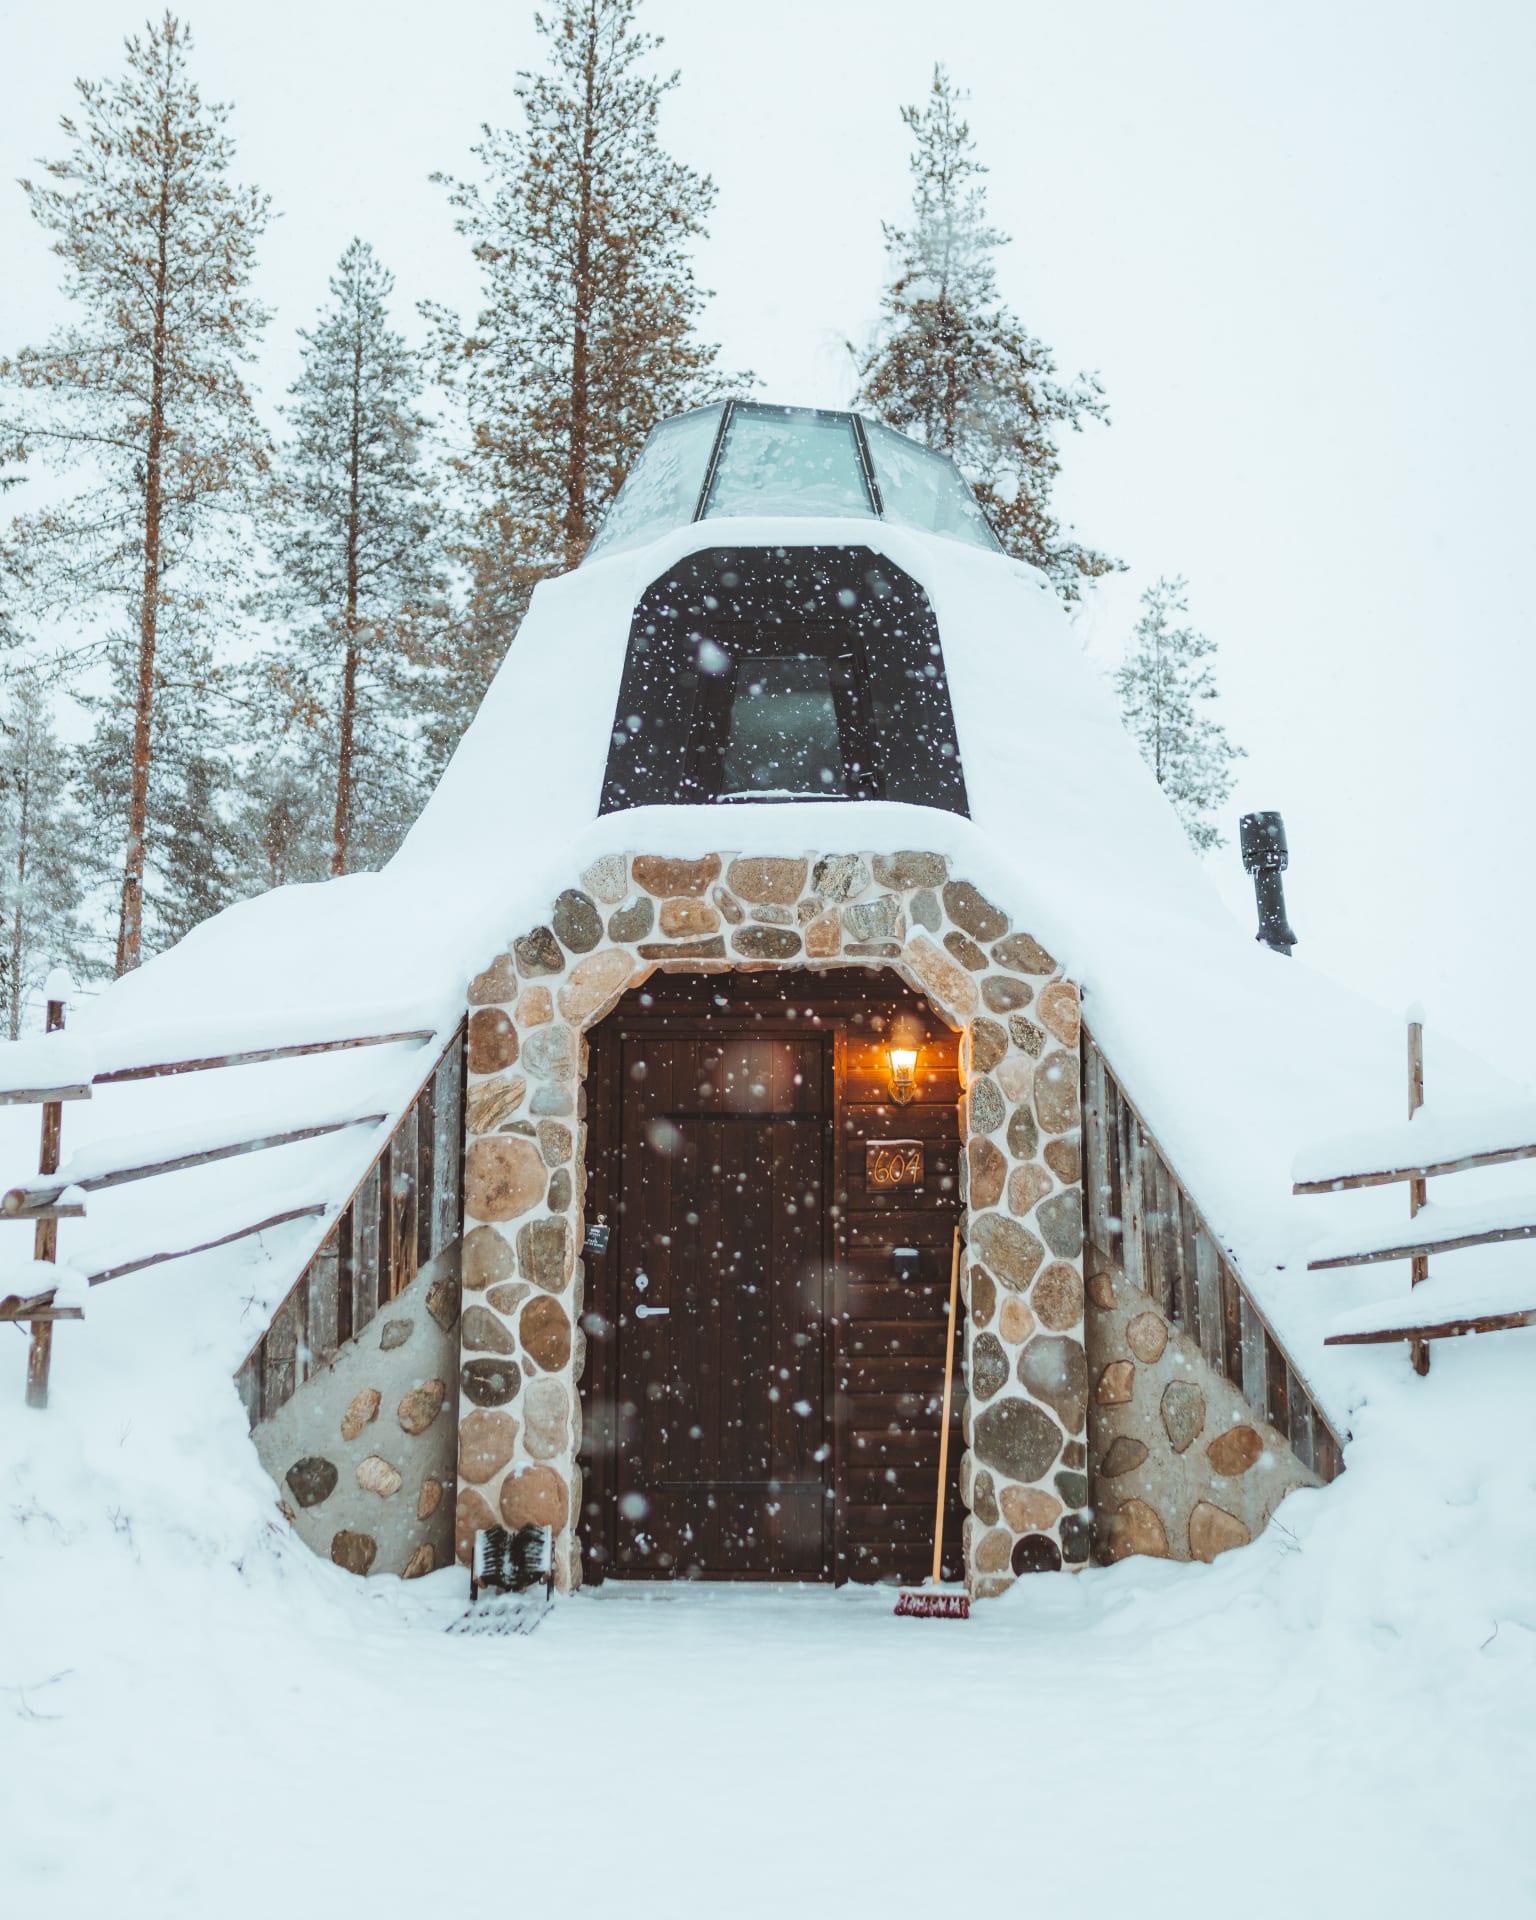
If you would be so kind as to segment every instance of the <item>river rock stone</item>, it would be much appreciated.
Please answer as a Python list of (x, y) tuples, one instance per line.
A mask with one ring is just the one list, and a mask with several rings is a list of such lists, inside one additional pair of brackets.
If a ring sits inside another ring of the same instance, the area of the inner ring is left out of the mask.
[(1101, 1478), (1117, 1478), (1140, 1467), (1149, 1456), (1149, 1449), (1143, 1441), (1134, 1436), (1122, 1434), (1114, 1437), (1104, 1456), (1099, 1469)]
[[(523, 1045), (522, 1061), (525, 1068), (543, 1080), (568, 1081), (575, 1079), (577, 1059), (576, 1035), (570, 1026), (562, 1023), (539, 1028), (525, 1038)], [(584, 964), (606, 963), (611, 976), (612, 962), (619, 961), (627, 978), (628, 964), (624, 955), (609, 950)]]
[(572, 1198), (572, 1177), (569, 1169), (563, 1167), (558, 1169), (551, 1175), (547, 1203), (551, 1211), (562, 1213), (569, 1209)]
[(559, 1293), (570, 1276), (572, 1258), (570, 1227), (562, 1217), (533, 1221), (519, 1229), (516, 1244), (519, 1275), (546, 1293)]
[(995, 1207), (1002, 1197), (1007, 1173), (1007, 1161), (999, 1148), (991, 1140), (980, 1138), (969, 1141), (967, 1149), (969, 1184), (968, 1197), (970, 1206), (975, 1209)]
[(801, 955), (802, 943), (799, 933), (791, 929), (757, 925), (749, 925), (736, 930), (731, 937), (732, 949), (745, 958), (755, 960), (785, 961)]
[(1031, 1533), (1021, 1537), (1014, 1546), (1011, 1559), (1013, 1573), (1021, 1576), (1032, 1573), (1060, 1571), (1062, 1564), (1061, 1550), (1056, 1543), (1043, 1534)]
[(977, 973), (984, 972), (988, 964), (986, 955), (980, 947), (966, 935), (952, 928), (944, 937), (944, 946), (953, 958), (970, 972)]
[(403, 1482), (402, 1474), (388, 1461), (379, 1455), (375, 1454), (367, 1457), (355, 1467), (355, 1476), (358, 1486), (365, 1491), (386, 1499), (398, 1492)]
[(1060, 1259), (1073, 1259), (1081, 1252), (1083, 1243), (1083, 1212), (1081, 1188), (1075, 1186), (1041, 1202), (1036, 1214), (1036, 1224), (1051, 1252)]
[(463, 1241), (461, 1266), (464, 1286), (471, 1291), (481, 1291), (512, 1276), (514, 1270), (513, 1246), (492, 1226), (478, 1226), (467, 1233)]
[(1031, 1160), (1014, 1167), (1008, 1178), (1007, 1191), (1008, 1209), (1017, 1216), (1027, 1215), (1052, 1189), (1051, 1177), (1037, 1161)]
[[(542, 1083), (536, 1087), (528, 1108), (530, 1115), (560, 1117), (575, 1114), (577, 1104), (574, 1089), (569, 1083)], [(517, 1123), (511, 1123), (505, 1131), (516, 1130)], [(530, 1134), (533, 1130), (530, 1126), (527, 1130)]]
[(961, 968), (926, 935), (919, 934), (909, 940), (902, 952), (906, 963), (921, 985), (941, 1006), (959, 1020), (969, 1023), (978, 1010), (977, 990), (971, 976)]
[(450, 1249), (446, 1249), (433, 1264), (441, 1264), (441, 1269), (428, 1288), (425, 1303), (429, 1315), (442, 1332), (450, 1334), (458, 1321), (461, 1307), (462, 1293), (460, 1275), (460, 1262), (452, 1257)]
[(721, 917), (717, 909), (704, 900), (694, 897), (681, 897), (663, 902), (660, 913), (661, 932), (669, 938), (689, 937), (716, 933), (720, 929)]
[(1189, 1546), (1192, 1557), (1208, 1564), (1222, 1553), (1249, 1543), (1251, 1536), (1248, 1526), (1240, 1519), (1210, 1502), (1199, 1501), (1191, 1512), (1188, 1527)]
[(809, 864), (805, 860), (754, 856), (734, 859), (725, 873), (726, 884), (739, 899), (749, 904), (775, 904), (792, 906), (805, 888)]
[(1077, 1183), (1081, 1177), (1081, 1149), (1080, 1136), (1075, 1135), (1049, 1141), (1044, 1150), (1044, 1158), (1047, 1165), (1062, 1183), (1069, 1186)]
[(460, 1381), (462, 1394), (476, 1406), (490, 1408), (505, 1405), (515, 1398), (521, 1386), (521, 1377), (514, 1361), (510, 1359), (481, 1358), (466, 1362), (461, 1369)]
[(1047, 1530), (1057, 1521), (1063, 1510), (1060, 1502), (1054, 1495), (1040, 1488), (1009, 1486), (1003, 1489), (999, 1497), (1002, 1514), (1008, 1525), (1016, 1533)]
[(943, 918), (937, 895), (932, 889), (924, 888), (912, 893), (908, 902), (909, 915), (913, 924), (921, 927), (932, 933), (938, 933), (943, 925)]
[(581, 875), (581, 884), (595, 899), (607, 905), (615, 905), (624, 899), (628, 884), (627, 862), (623, 854), (607, 854), (594, 861)]
[(870, 901), (847, 906), (842, 913), (844, 931), (849, 940), (859, 942), (901, 940), (906, 934), (901, 899), (895, 894), (885, 893)]
[(1008, 917), (982, 895), (971, 883), (962, 880), (948, 882), (942, 889), (943, 904), (950, 920), (958, 927), (979, 941), (991, 942), (1006, 934), (1009, 924)]
[(414, 1320), (409, 1317), (399, 1317), (386, 1320), (381, 1329), (379, 1345), (381, 1351), (394, 1351), (408, 1342), (414, 1330)]
[(1173, 1380), (1165, 1389), (1159, 1406), (1162, 1422), (1175, 1454), (1186, 1452), (1204, 1428), (1207, 1411), (1206, 1395), (1193, 1381)]
[[(585, 1027), (601, 1017), (629, 984), (633, 970), (630, 955), (621, 949), (611, 947), (590, 954), (576, 963), (567, 979), (559, 989), (558, 1004), (562, 1020), (571, 1025), (544, 1029), (551, 1035), (570, 1034), (572, 1027)], [(524, 1048), (525, 1063), (537, 1071), (545, 1071), (534, 1058), (534, 1041), (530, 1037)], [(568, 1078), (564, 1073), (549, 1077)]]
[(1114, 1285), (1112, 1275), (1107, 1271), (1101, 1270), (1089, 1276), (1086, 1283), (1088, 1297), (1096, 1308), (1102, 1311), (1111, 1311), (1115, 1305)]
[(998, 1130), (1003, 1124), (1006, 1112), (1006, 1106), (995, 1082), (984, 1075), (973, 1082), (967, 1093), (969, 1126), (973, 1133), (990, 1134)]
[(603, 924), (594, 902), (587, 894), (576, 889), (565, 889), (557, 898), (552, 916), (552, 928), (555, 935), (568, 950), (578, 955), (589, 953), (603, 937)]
[(994, 1012), (1007, 1013), (1019, 1010), (1029, 1005), (1033, 997), (1033, 989), (1026, 981), (1006, 975), (993, 975), (982, 983), (982, 998), (985, 1005)]
[(1030, 1307), (1018, 1295), (1009, 1293), (1004, 1299), (999, 1317), (999, 1331), (1007, 1344), (1017, 1347), (1032, 1336), (1036, 1329), (1036, 1318)]
[(516, 1351), (516, 1344), (511, 1333), (498, 1316), (483, 1306), (471, 1305), (463, 1314), (461, 1333), (462, 1345), (467, 1349), (506, 1354)]
[(464, 1210), (479, 1221), (505, 1221), (525, 1213), (543, 1198), (547, 1185), (547, 1173), (536, 1147), (527, 1139), (516, 1136), (496, 1135), (473, 1140), (465, 1156)]
[(512, 953), (503, 953), (488, 967), (471, 980), (467, 995), (468, 1006), (475, 1007), (511, 1002), (517, 997), (518, 983)]
[(899, 891), (909, 891), (914, 888), (937, 888), (945, 882), (948, 870), (947, 860), (942, 855), (913, 851), (902, 851), (894, 854), (874, 856), (872, 866), (874, 880), (877, 884)]
[(1038, 1276), (1030, 1296), (1031, 1303), (1042, 1324), (1054, 1332), (1065, 1332), (1076, 1326), (1084, 1314), (1084, 1292), (1081, 1278), (1075, 1268), (1063, 1262), (1053, 1262)]
[(973, 1418), (973, 1447), (978, 1459), (1006, 1479), (1024, 1482), (1037, 1481), (1048, 1471), (1059, 1451), (1061, 1436), (1058, 1427), (1041, 1408), (1022, 1398), (999, 1399), (979, 1411)]
[(552, 1168), (562, 1165), (571, 1159), (574, 1148), (574, 1139), (570, 1127), (558, 1121), (544, 1120), (537, 1126), (537, 1135), (540, 1151), (546, 1165)]
[(561, 1372), (571, 1359), (572, 1343), (571, 1323), (559, 1302), (546, 1294), (533, 1298), (522, 1313), (519, 1323), (519, 1334), (524, 1352), (541, 1368), (549, 1372)]
[(629, 901), (609, 916), (607, 930), (609, 939), (617, 944), (634, 944), (646, 938), (652, 930), (655, 920), (655, 907), (653, 899), (646, 895), (640, 895)]
[(1133, 1398), (1135, 1364), (1127, 1359), (1106, 1364), (1101, 1373), (1095, 1391), (1095, 1402), (1101, 1406), (1128, 1405)]
[(458, 1492), (455, 1515), (455, 1549), (457, 1561), (464, 1565), (472, 1565), (474, 1535), (497, 1524), (496, 1515), (482, 1495), (471, 1489), (464, 1489)]
[[(423, 1434), (442, 1411), (447, 1395), (446, 1383), (442, 1379), (432, 1378), (406, 1393), (400, 1401), (397, 1410), (397, 1421), (403, 1431), (413, 1436)], [(484, 1315), (486, 1309), (474, 1309)]]
[(300, 1508), (310, 1508), (323, 1502), (334, 1490), (339, 1478), (338, 1470), (332, 1461), (320, 1456), (305, 1456), (292, 1464), (285, 1475), (286, 1482)]
[(1077, 1048), (1080, 1030), (1080, 1008), (1077, 988), (1067, 981), (1055, 980), (1041, 990), (1036, 1008), (1037, 1015), (1062, 1046)]
[(476, 1485), (481, 1485), (494, 1478), (512, 1459), (519, 1423), (510, 1415), (502, 1412), (477, 1410), (462, 1416), (459, 1427), (459, 1472), (462, 1479)]
[(1065, 1133), (1077, 1128), (1080, 1120), (1079, 1065), (1077, 1058), (1064, 1052), (1054, 1052), (1041, 1062), (1035, 1076), (1034, 1095), (1036, 1114), (1043, 1132), (1053, 1134)]
[[(1069, 1434), (1081, 1433), (1086, 1420), (1088, 1392), (1087, 1364), (1083, 1348), (1077, 1341), (1059, 1336), (1041, 1334), (1030, 1342), (1020, 1354), (1017, 1370), (1019, 1381), (1027, 1390), (1053, 1408)], [(1036, 1474), (1020, 1478), (1039, 1478)]]
[(500, 1074), (494, 1078), (471, 1085), (466, 1092), (465, 1116), (467, 1131), (471, 1134), (483, 1134), (495, 1131), (516, 1112), (526, 1096), (526, 1080), (521, 1074)]
[(417, 1578), (433, 1571), (436, 1564), (435, 1551), (431, 1543), (422, 1543), (412, 1554), (401, 1574), (401, 1578), (407, 1580)]
[(853, 854), (828, 855), (818, 861), (812, 873), (810, 884), (812, 891), (830, 903), (841, 903), (854, 899), (870, 885), (870, 868), (861, 856)]
[(1135, 1358), (1144, 1364), (1153, 1364), (1160, 1359), (1167, 1345), (1168, 1329), (1161, 1316), (1150, 1309), (1132, 1317), (1126, 1328), (1126, 1340)]
[(1008, 1382), (1010, 1370), (1009, 1358), (999, 1340), (992, 1333), (981, 1333), (973, 1342), (969, 1373), (970, 1390), (977, 1400), (989, 1400)]
[(1229, 1429), (1210, 1442), (1207, 1448), (1207, 1457), (1214, 1471), (1224, 1477), (1237, 1477), (1251, 1469), (1260, 1459), (1264, 1451), (1264, 1443), (1259, 1433), (1250, 1425), (1240, 1424)]
[(497, 1073), (516, 1062), (520, 1048), (511, 1016), (502, 1007), (482, 1007), (471, 1014), (468, 1023), (467, 1063), (470, 1072), (483, 1075)]
[(550, 1466), (536, 1465), (508, 1475), (500, 1489), (500, 1504), (502, 1523), (513, 1532), (526, 1525), (547, 1526), (558, 1532), (565, 1525), (569, 1509), (569, 1491), (563, 1478)]
[(369, 1571), (377, 1555), (377, 1543), (373, 1537), (361, 1532), (343, 1529), (333, 1536), (330, 1549), (330, 1556), (335, 1564), (358, 1576), (365, 1576)]
[(712, 855), (696, 860), (685, 860), (643, 855), (634, 860), (632, 870), (634, 883), (648, 893), (661, 898), (686, 895), (703, 896), (721, 874), (720, 857)]
[(524, 1444), (529, 1454), (536, 1460), (549, 1460), (565, 1450), (569, 1440), (569, 1402), (564, 1385), (555, 1378), (539, 1377), (528, 1383), (523, 1402)]
[(1005, 1028), (998, 1023), (983, 1017), (977, 1017), (970, 1030), (970, 1064), (972, 1071), (982, 1074), (989, 1073), (1006, 1055), (1009, 1043)]
[(1044, 1260), (1045, 1247), (1034, 1235), (1015, 1221), (997, 1213), (981, 1213), (971, 1221), (969, 1243), (973, 1252), (1004, 1285), (1021, 1292), (1026, 1290)]
[(419, 1492), (416, 1512), (418, 1520), (428, 1519), (434, 1514), (441, 1503), (444, 1491), (443, 1483), (435, 1478), (429, 1477), (423, 1480)]
[(1106, 1518), (1103, 1527), (1109, 1560), (1118, 1561), (1130, 1556), (1168, 1557), (1169, 1548), (1166, 1531), (1161, 1518), (1152, 1506), (1140, 1499), (1129, 1499)]
[(1016, 933), (1001, 941), (993, 948), (993, 958), (998, 964), (1018, 972), (1035, 975), (1047, 975), (1056, 972), (1056, 961), (1026, 933)]
[(975, 1545), (972, 1554), (972, 1565), (977, 1572), (994, 1573), (1008, 1569), (1013, 1545), (1013, 1536), (1005, 1529), (998, 1528), (985, 1533)]
[(1045, 1032), (1026, 1016), (1019, 1012), (1009, 1016), (1009, 1032), (1014, 1045), (1031, 1060), (1038, 1060), (1043, 1053), (1045, 1042)]
[(977, 1519), (987, 1526), (995, 1526), (1000, 1518), (993, 1476), (983, 1468), (973, 1471), (970, 1506)]
[(356, 1439), (367, 1425), (377, 1417), (382, 1397), (379, 1389), (370, 1387), (357, 1392), (348, 1404), (340, 1423), (340, 1431), (342, 1439), (349, 1442)]
[(1026, 1162), (1033, 1160), (1038, 1149), (1039, 1135), (1033, 1116), (1026, 1106), (1018, 1106), (1009, 1120), (1006, 1138), (1009, 1152), (1016, 1161)]
[(985, 1269), (973, 1263), (969, 1268), (969, 1312), (973, 1324), (983, 1328), (989, 1325), (995, 1312), (997, 1295), (995, 1282)]
[(518, 1026), (525, 1029), (547, 1024), (553, 1018), (554, 1004), (548, 985), (533, 984), (524, 988), (515, 1008), (515, 1019)]
[(535, 978), (561, 973), (565, 963), (565, 957), (551, 927), (541, 924), (514, 942), (513, 949), (519, 971), (525, 978)]
[(741, 924), (746, 917), (745, 910), (730, 892), (723, 885), (715, 885), (710, 892), (710, 897), (726, 922), (733, 926)]
[(530, 1294), (530, 1287), (525, 1282), (515, 1281), (494, 1286), (487, 1293), (487, 1303), (503, 1316), (511, 1317), (521, 1303)]
[(1070, 1509), (1081, 1509), (1087, 1505), (1089, 1491), (1087, 1475), (1078, 1470), (1059, 1471), (1054, 1475), (1053, 1483), (1064, 1505)]
[(807, 957), (813, 959), (834, 957), (839, 951), (841, 943), (841, 919), (837, 910), (833, 909), (810, 920), (804, 927), (804, 943)]

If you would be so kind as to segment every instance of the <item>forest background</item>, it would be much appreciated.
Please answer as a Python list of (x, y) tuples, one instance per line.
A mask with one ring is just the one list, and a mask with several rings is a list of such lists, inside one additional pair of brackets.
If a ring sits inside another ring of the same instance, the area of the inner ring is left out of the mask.
[[(1483, 1047), (1521, 1078), (1536, 1078), (1536, 1003), (1526, 986), (1536, 918), (1528, 843), (1533, 665), (1526, 579), (1536, 401), (1528, 230), (1536, 172), (1536, 15), (1522, 5), (1302, 4), (980, 4), (941, 19), (916, 0), (784, 0), (771, 11), (648, 0), (643, 25), (667, 37), (659, 65), (683, 76), (662, 111), (665, 147), (715, 180), (719, 195), (693, 258), (709, 300), (699, 330), (774, 401), (847, 405), (889, 273), (881, 226), (907, 214), (909, 138), (898, 108), (922, 99), (936, 58), (966, 87), (994, 225), (1013, 237), (997, 261), (1002, 294), (1070, 373), (1087, 367), (1102, 379), (1113, 423), (1065, 437), (1055, 508), (1081, 539), (1126, 561), (1073, 611), (1078, 641), (1112, 673), (1146, 587), (1162, 574), (1188, 577), (1193, 622), (1220, 642), (1221, 716), (1246, 749), (1227, 808), (1229, 844), (1207, 856), (1214, 879), (1246, 922), (1251, 900), (1230, 839), (1240, 810), (1281, 807), (1294, 851), (1289, 892), (1300, 957), (1390, 1001), (1423, 998), (1432, 1020)], [(414, 6), (205, 2), (190, 11), (203, 97), (234, 103), (235, 177), (261, 185), (278, 215), (260, 241), (252, 292), (274, 310), (251, 381), (269, 429), (344, 247), (361, 235), (396, 277), (389, 318), (415, 345), (427, 344), (419, 301), (472, 312), (476, 270), (436, 172), (465, 175), (481, 124), (513, 121), (515, 72), (540, 61), (531, 8), (445, 0), (426, 17)], [(0, 36), (10, 82), (0, 175), (17, 176), (57, 152), (75, 77), (114, 75), (138, 15), (114, 0), (28, 10), (4, 0)], [(0, 191), (0, 351), (40, 339), (66, 316), (56, 266), (19, 190)]]

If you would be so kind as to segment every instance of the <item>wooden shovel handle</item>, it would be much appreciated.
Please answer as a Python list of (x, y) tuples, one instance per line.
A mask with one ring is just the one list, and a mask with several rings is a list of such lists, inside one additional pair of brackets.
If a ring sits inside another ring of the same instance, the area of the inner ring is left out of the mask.
[(931, 1585), (936, 1587), (940, 1584), (949, 1438), (952, 1397), (955, 1335), (960, 1251), (960, 1231), (957, 1223), (954, 1232), (948, 1309), (943, 1408), (941, 1428), (935, 1525), (935, 1538)]

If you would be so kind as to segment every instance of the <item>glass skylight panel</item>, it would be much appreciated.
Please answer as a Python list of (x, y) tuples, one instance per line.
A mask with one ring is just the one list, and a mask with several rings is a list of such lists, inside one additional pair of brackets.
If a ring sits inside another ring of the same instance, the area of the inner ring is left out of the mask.
[(588, 557), (601, 557), (641, 546), (668, 529), (693, 522), (723, 408), (717, 404), (666, 420), (652, 431), (588, 551)]
[(732, 410), (704, 517), (756, 515), (873, 517), (873, 508), (850, 415), (821, 414), (805, 410), (743, 405)]
[(746, 656), (737, 662), (726, 742), (721, 765), (719, 798), (845, 797), (847, 791), (843, 749), (831, 679), (831, 664), (827, 659), (802, 654), (785, 656)]
[(890, 428), (865, 417), (863, 425), (885, 518), (918, 530), (948, 536), (995, 552), (1001, 546), (960, 472), (948, 457), (925, 448)]

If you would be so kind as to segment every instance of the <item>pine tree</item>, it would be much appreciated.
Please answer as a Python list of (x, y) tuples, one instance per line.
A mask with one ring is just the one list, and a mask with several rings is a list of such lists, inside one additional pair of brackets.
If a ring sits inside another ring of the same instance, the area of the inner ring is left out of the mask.
[(1217, 650), (1215, 642), (1181, 622), (1188, 614), (1186, 581), (1161, 578), (1142, 594), (1142, 611), (1116, 679), (1122, 717), (1150, 769), (1174, 807), (1195, 850), (1202, 853), (1225, 843), (1212, 818), (1235, 784), (1231, 764), (1246, 754), (1230, 742), (1222, 726), (1199, 709), (1218, 695), (1210, 660)]
[[(480, 496), (469, 570), (524, 592), (543, 574), (577, 564), (646, 435), (659, 420), (717, 395), (716, 351), (693, 332), (707, 294), (695, 284), (688, 254), (714, 202), (713, 183), (665, 153), (656, 131), (660, 106), (679, 76), (656, 78), (647, 65), (661, 41), (637, 29), (638, 0), (562, 0), (556, 12), (535, 19), (549, 51), (545, 71), (519, 75), (520, 127), (486, 129), (474, 152), (485, 170), (483, 184), (448, 180), (458, 228), (471, 242), (483, 276), (483, 304), (471, 328), (441, 310), (429, 310), (437, 327), (445, 379), (463, 398)], [(480, 624), (521, 610), (483, 605)]]
[(0, 942), (0, 978), (10, 1039), (19, 1037), (26, 1001), (54, 965), (64, 964), (79, 972), (89, 968), (80, 916), (83, 892), (78, 819), (67, 792), (66, 759), (55, 736), (49, 695), (35, 670), (18, 673), (0, 725), (0, 911), (3, 915), (3, 938)]
[(117, 970), (128, 971), (141, 959), (146, 851), (164, 828), (150, 807), (157, 701), (166, 683), (187, 681), (187, 661), (174, 656), (174, 629), (202, 648), (215, 593), (240, 558), (222, 525), (266, 465), (267, 445), (241, 377), (266, 314), (246, 293), (256, 243), (269, 217), (266, 197), (233, 181), (227, 106), (205, 103), (189, 73), (190, 33), (170, 12), (126, 44), (127, 70), (113, 81), (77, 83), (81, 115), (61, 121), (69, 151), (46, 167), (46, 180), (22, 183), (37, 222), (52, 235), (77, 315), (42, 347), (24, 350), (0, 370), (32, 403), (21, 423), (28, 445), (85, 474), (83, 490), (62, 506), (33, 515), (20, 529), (29, 565), (56, 607), (77, 615), (102, 602), (125, 610), (130, 628), (116, 633), (117, 688), (129, 715)]
[(388, 324), (387, 303), (394, 282), (362, 240), (351, 242), (330, 285), (331, 300), (313, 331), (303, 333), (303, 370), (290, 392), (291, 437), (283, 451), (277, 495), (280, 520), (275, 544), (281, 572), (275, 604), (293, 624), (270, 671), (290, 712), (316, 730), (334, 772), (330, 872), (339, 875), (391, 851), (400, 812), (411, 815), (419, 784), (401, 775), (422, 757), (414, 750), (409, 716), (420, 695), (415, 664), (437, 656), (447, 623), (437, 512), (422, 449), (429, 422), (417, 408), (422, 384), (420, 358)]
[(1058, 432), (1108, 415), (1098, 376), (1082, 373), (1069, 383), (1058, 378), (1054, 356), (1000, 301), (993, 255), (1008, 240), (989, 224), (971, 130), (960, 111), (965, 99), (939, 65), (925, 106), (901, 109), (912, 136), (913, 219), (908, 227), (883, 228), (894, 273), (883, 300), (883, 322), (875, 345), (862, 361), (857, 402), (893, 427), (951, 455), (969, 480), (1007, 551), (1046, 572), (1066, 600), (1077, 599), (1083, 582), (1115, 569), (1119, 563), (1064, 536), (1050, 505), (1059, 469)]

